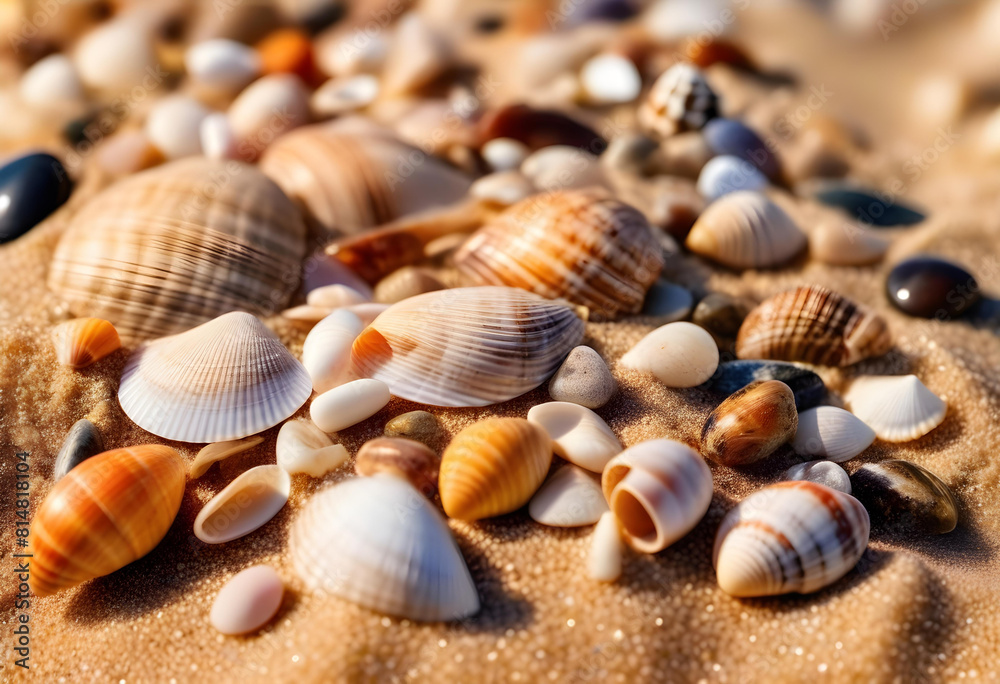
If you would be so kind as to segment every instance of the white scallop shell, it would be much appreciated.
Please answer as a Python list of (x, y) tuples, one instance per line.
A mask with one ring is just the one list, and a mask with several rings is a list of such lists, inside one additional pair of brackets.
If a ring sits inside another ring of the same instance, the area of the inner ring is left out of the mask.
[(767, 596), (795, 592), (804, 594), (814, 592), (838, 580), (854, 567), (867, 547), (870, 528), (869, 516), (863, 506), (853, 497), (817, 483), (800, 481), (774, 484), (754, 493), (727, 514), (716, 536), (713, 559), (720, 588), (730, 595), (740, 597)]
[(625, 368), (650, 373), (668, 387), (681, 388), (694, 387), (707, 381), (717, 370), (719, 359), (718, 347), (709, 333), (699, 326), (686, 322), (674, 322), (657, 328), (648, 334), (621, 357), (620, 362)]
[(799, 412), (798, 427), (791, 444), (796, 453), (803, 455), (821, 457), (837, 463), (845, 462), (859, 455), (873, 443), (876, 437), (876, 432), (850, 412), (833, 406), (820, 406)]
[(916, 439), (928, 433), (942, 423), (947, 411), (947, 403), (933, 393), (914, 375), (900, 376), (867, 376), (856, 378), (845, 395), (845, 399), (852, 412), (875, 431), (878, 438), (891, 442), (903, 442)]
[(697, 188), (699, 193), (708, 200), (712, 201), (731, 193), (739, 191), (761, 191), (768, 187), (768, 179), (757, 167), (743, 159), (733, 156), (723, 155), (711, 159), (702, 169), (698, 179)]
[(203, 507), (195, 519), (193, 531), (196, 537), (206, 543), (215, 544), (227, 542), (249, 534), (270, 521), (286, 503), (290, 492), (291, 480), (288, 473), (276, 465), (263, 465), (249, 469), (234, 480)]
[(327, 592), (379, 612), (419, 621), (440, 621), (460, 619), (478, 613), (480, 606), (477, 590), (459, 549), (444, 519), (420, 493), (403, 479), (384, 474), (348, 480), (314, 495), (291, 526), (289, 544), (293, 567), (310, 590)]
[(312, 381), (313, 389), (319, 393), (325, 392), (350, 379), (351, 359), (351, 346), (365, 326), (357, 315), (345, 309), (337, 309), (314, 326), (305, 339), (302, 352), (302, 362)]
[(255, 631), (269, 622), (280, 608), (284, 594), (284, 586), (281, 579), (272, 567), (264, 565), (257, 565), (245, 569), (234, 576), (222, 587), (213, 602), (208, 619), (213, 627), (223, 634), (232, 635), (244, 634)]
[(316, 397), (310, 405), (310, 416), (317, 427), (327, 433), (332, 433), (352, 426), (374, 415), (388, 403), (391, 397), (389, 388), (384, 382), (375, 379), (361, 378), (333, 388)]
[(619, 528), (619, 524), (613, 512), (607, 511), (601, 517), (594, 529), (587, 561), (587, 573), (592, 579), (605, 582), (613, 582), (620, 576), (622, 567), (623, 544)]
[(343, 445), (334, 443), (325, 433), (308, 420), (293, 420), (285, 423), (279, 431), (276, 443), (276, 459), (279, 466), (290, 474), (303, 473), (318, 478), (335, 469), (348, 460), (350, 456)]
[(828, 460), (817, 460), (794, 465), (783, 473), (782, 479), (790, 481), (808, 481), (818, 483), (850, 495), (852, 490), (850, 478), (846, 471), (838, 464)]
[(528, 411), (527, 420), (539, 425), (547, 432), (554, 442), (554, 450), (558, 455), (576, 465), (596, 473), (601, 473), (608, 462), (623, 450), (621, 443), (601, 417), (588, 408), (575, 403), (555, 401), (536, 405)]
[(597, 523), (603, 513), (609, 510), (597, 478), (583, 469), (568, 464), (561, 467), (545, 481), (529, 502), (528, 511), (531, 518), (544, 525), (556, 527), (578, 527)]
[(124, 369), (118, 394), (120, 404), (131, 420), (144, 429), (162, 438), (186, 442), (210, 442), (237, 439), (263, 431), (288, 418), (308, 399), (312, 391), (311, 381), (305, 369), (257, 318), (244, 312), (231, 312), (183, 333), (153, 341), (139, 347), (129, 358)]

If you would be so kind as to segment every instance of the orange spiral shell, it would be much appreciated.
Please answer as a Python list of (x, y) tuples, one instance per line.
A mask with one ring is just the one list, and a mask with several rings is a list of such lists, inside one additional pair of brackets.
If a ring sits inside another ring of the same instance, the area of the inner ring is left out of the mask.
[(179, 453), (172, 448), (158, 445), (146, 445), (107, 451), (82, 462), (54, 486), (34, 516), (31, 527), (33, 561), (29, 583), (32, 590), (37, 596), (46, 596), (96, 577), (107, 575), (142, 557), (154, 548), (166, 534), (178, 512), (184, 490), (186, 467)]

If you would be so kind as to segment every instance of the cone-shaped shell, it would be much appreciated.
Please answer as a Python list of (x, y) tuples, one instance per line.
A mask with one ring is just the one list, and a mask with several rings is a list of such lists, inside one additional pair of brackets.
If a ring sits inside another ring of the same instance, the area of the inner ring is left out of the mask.
[(450, 517), (471, 521), (500, 515), (514, 511), (526, 504), (542, 483), (550, 467), (552, 456), (552, 441), (542, 428), (521, 418), (491, 418), (471, 425), (458, 433), (443, 454), (439, 477), (439, 489), (443, 508)]
[(845, 366), (888, 353), (893, 343), (886, 321), (876, 313), (828, 289), (816, 286), (805, 286), (778, 294), (763, 302), (746, 317), (739, 331), (736, 348), (737, 356), (742, 359), (769, 359), (806, 362), (820, 365)]
[(247, 313), (232, 312), (184, 333), (151, 342), (137, 349), (127, 361), (122, 377), (118, 395), (123, 411), (140, 427), (162, 438), (187, 442), (210, 442), (237, 439), (260, 432), (281, 422), (294, 413), (310, 397), (312, 386), (308, 373), (271, 332), (255, 317)]
[(62, 364), (75, 368), (83, 368), (101, 359), (120, 348), (121, 342), (118, 334), (111, 322), (96, 318), (78, 318), (59, 324), (53, 331), (52, 335), (58, 361)]
[(716, 536), (713, 559), (720, 588), (730, 595), (740, 597), (767, 596), (795, 592), (804, 594), (814, 592), (838, 580), (854, 567), (867, 547), (870, 529), (869, 517), (864, 507), (851, 496), (814, 482), (780, 482), (755, 492), (727, 514)]
[(862, 453), (876, 439), (876, 433), (866, 424), (850, 412), (831, 406), (819, 406), (799, 413), (797, 431), (791, 443), (794, 450), (801, 455), (821, 457), (838, 463), (847, 461)]
[(567, 354), (582, 341), (584, 324), (572, 307), (515, 288), (483, 287), (450, 289), (412, 297), (394, 305), (380, 315), (355, 340), (352, 351), (353, 368), (359, 375), (385, 381), (394, 396), (429, 405), (457, 407), (490, 405), (516, 397), (540, 385), (555, 372)]
[(379, 612), (419, 621), (442, 621), (459, 619), (476, 614), (480, 607), (478, 594), (468, 569), (447, 525), (440, 515), (420, 493), (404, 480), (390, 475), (382, 474), (345, 481), (313, 496), (291, 527), (289, 545), (293, 567), (310, 590), (327, 592)]
[(903, 442), (916, 439), (928, 433), (942, 423), (947, 411), (947, 403), (933, 393), (914, 375), (901, 376), (868, 376), (857, 378), (844, 396), (852, 412), (873, 430), (879, 439), (891, 442)]
[(32, 519), (30, 587), (37, 596), (45, 596), (96, 577), (107, 575), (142, 557), (154, 548), (166, 534), (178, 512), (184, 491), (185, 465), (179, 453), (167, 446), (147, 445), (105, 452), (84, 461), (74, 468), (54, 486)]
[(288, 472), (277, 465), (263, 465), (249, 469), (238, 477), (208, 502), (201, 510), (195, 520), (193, 530), (196, 537), (205, 543), (214, 544), (223, 543), (246, 535), (267, 523), (280, 511), (289, 497), (291, 480)]
[(526, 199), (508, 209), (474, 234), (455, 255), (455, 263), (468, 283), (480, 285), (504, 285), (521, 288), (554, 299), (561, 298), (589, 308), (593, 313), (610, 318), (623, 313), (635, 313), (640, 310), (647, 290), (656, 280), (664, 265), (662, 252), (645, 217), (637, 210), (595, 189), (554, 191)]
[(193, 157), (129, 177), (104, 190), (80, 210), (58, 244), (50, 267), (49, 287), (67, 301), (75, 315), (100, 317), (113, 323), (123, 337), (147, 338), (174, 334), (196, 326), (229, 311), (242, 310), (266, 316), (282, 308), (298, 284), (298, 276), (305, 251), (305, 228), (299, 211), (278, 187), (255, 168), (235, 162), (216, 162)]

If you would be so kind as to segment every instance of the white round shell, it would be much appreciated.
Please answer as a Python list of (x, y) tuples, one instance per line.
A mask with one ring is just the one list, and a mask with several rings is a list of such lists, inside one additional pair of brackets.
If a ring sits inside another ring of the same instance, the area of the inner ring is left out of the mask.
[(280, 608), (284, 593), (284, 586), (280, 577), (270, 566), (256, 565), (239, 572), (228, 581), (217, 594), (210, 611), (209, 620), (213, 627), (224, 635), (236, 635), (254, 632), (269, 622)]
[(643, 372), (650, 373), (668, 387), (681, 388), (694, 387), (707, 381), (716, 371), (719, 361), (718, 347), (709, 333), (699, 326), (686, 322), (674, 322), (653, 330), (622, 356), (620, 362), (624, 367)]

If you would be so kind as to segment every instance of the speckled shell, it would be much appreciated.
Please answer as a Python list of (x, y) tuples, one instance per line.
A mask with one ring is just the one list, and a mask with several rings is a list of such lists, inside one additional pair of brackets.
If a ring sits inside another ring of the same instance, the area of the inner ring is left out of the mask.
[(689, 64), (679, 63), (674, 65), (658, 77), (638, 111), (639, 122), (645, 130), (659, 137), (667, 137), (683, 131), (698, 130), (719, 114), (719, 100), (699, 69)]
[(56, 484), (42, 503), (31, 522), (31, 562), (30, 587), (37, 596), (45, 596), (117, 570), (145, 555), (155, 547), (168, 531), (179, 509), (184, 490), (185, 465), (178, 451), (165, 446), (149, 445), (108, 451), (83, 461)]
[(645, 217), (637, 210), (596, 189), (558, 191), (526, 199), (514, 205), (475, 233), (455, 254), (455, 262), (466, 281), (480, 285), (505, 285), (525, 289), (549, 298), (561, 298), (589, 308), (593, 314), (611, 318), (623, 313), (635, 313), (640, 310), (647, 290), (656, 280), (664, 265), (662, 252)]
[(83, 368), (101, 359), (120, 348), (121, 342), (118, 333), (110, 322), (97, 318), (80, 318), (64, 322), (54, 328), (52, 335), (58, 361), (62, 364), (75, 368)]
[(802, 361), (820, 365), (847, 366), (867, 358), (883, 355), (892, 347), (892, 339), (886, 321), (876, 313), (830, 290), (817, 286), (804, 286), (774, 296), (762, 303), (748, 315), (741, 327), (737, 339), (736, 355), (742, 359), (772, 359), (790, 361)]
[(795, 592), (804, 594), (817, 591), (841, 578), (854, 567), (867, 547), (870, 529), (869, 517), (864, 507), (851, 496), (814, 482), (800, 481), (774, 484), (751, 495), (727, 514), (716, 536), (713, 559), (720, 588), (730, 595), (740, 597), (768, 596)]
[(412, 297), (394, 305), (380, 315), (355, 340), (352, 351), (353, 366), (358, 375), (385, 381), (394, 396), (429, 405), (457, 407), (490, 405), (516, 397), (540, 385), (555, 372), (567, 354), (582, 341), (584, 324), (572, 307), (515, 288), (483, 287), (450, 289)]
[(150, 338), (182, 332), (230, 311), (241, 310), (266, 316), (281, 309), (298, 286), (301, 262), (305, 254), (305, 228), (299, 211), (278, 187), (252, 166), (193, 157), (128, 177), (99, 194), (80, 210), (55, 249), (48, 280), (49, 287), (65, 299), (75, 315), (104, 318), (113, 323), (123, 338)]
[(723, 402), (710, 414), (703, 427), (701, 435), (701, 450), (703, 455), (714, 462), (729, 466), (743, 466), (759, 461), (767, 457), (796, 434), (798, 419), (794, 394), (788, 386), (776, 380), (754, 382), (737, 391)]

